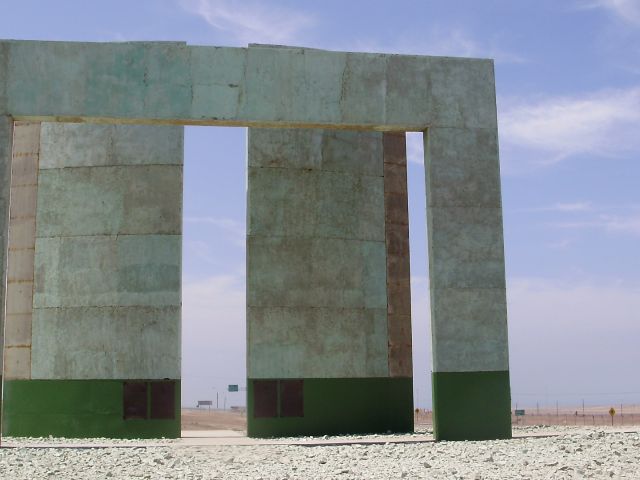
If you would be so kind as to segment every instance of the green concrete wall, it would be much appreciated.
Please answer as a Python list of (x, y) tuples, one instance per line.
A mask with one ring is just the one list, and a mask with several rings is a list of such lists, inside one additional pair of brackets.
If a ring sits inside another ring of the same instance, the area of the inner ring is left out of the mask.
[(433, 417), (434, 435), (437, 440), (486, 440), (511, 438), (511, 415), (509, 371), (466, 371), (462, 372), (432, 372), (433, 400)]
[(303, 379), (304, 391), (304, 416), (296, 417), (254, 418), (253, 382), (248, 380), (248, 436), (253, 437), (266, 437), (355, 434), (402, 432), (409, 432), (413, 430), (413, 385), (411, 377), (380, 377), (376, 378), (311, 378)]
[(101, 437), (114, 438), (180, 438), (180, 381), (176, 379), (174, 418), (161, 420), (147, 419), (123, 419), (123, 379), (103, 379), (101, 380), (7, 380), (4, 386), (4, 404), (3, 435), (15, 436), (42, 437), (53, 435), (58, 437), (81, 438)]

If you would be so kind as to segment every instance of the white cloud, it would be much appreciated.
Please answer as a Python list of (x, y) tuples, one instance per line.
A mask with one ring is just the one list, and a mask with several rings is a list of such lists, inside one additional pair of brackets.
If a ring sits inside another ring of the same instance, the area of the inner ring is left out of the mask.
[(551, 249), (564, 250), (568, 249), (574, 242), (570, 239), (565, 238), (557, 241), (547, 243), (546, 246)]
[(530, 166), (551, 165), (573, 156), (584, 154), (606, 157), (619, 157), (640, 150), (640, 87), (624, 89), (612, 89), (576, 96), (545, 97), (532, 100), (499, 99), (499, 112), (501, 149), (509, 170), (527, 163)]
[(552, 225), (560, 228), (569, 229), (592, 229), (601, 230), (610, 233), (614, 233), (627, 234), (636, 236), (640, 236), (640, 214), (620, 215), (601, 214), (596, 217), (581, 221), (570, 221), (553, 223)]
[(539, 212), (548, 212), (571, 213), (592, 211), (593, 209), (591, 202), (577, 201), (578, 202), (557, 203), (547, 206), (514, 209), (508, 210), (508, 213)]
[(423, 133), (419, 132), (407, 132), (406, 136), (407, 150), (407, 161), (410, 162), (422, 165), (424, 164), (424, 152)]
[(587, 211), (591, 209), (591, 204), (588, 202), (575, 202), (571, 203), (558, 203), (549, 208), (554, 211), (567, 212)]
[(582, 8), (600, 8), (605, 9), (617, 17), (626, 22), (631, 24), (640, 26), (640, 1), (636, 0), (590, 0), (582, 4)]
[(184, 247), (188, 253), (184, 256), (194, 257), (200, 261), (208, 264), (215, 265), (218, 263), (216, 257), (213, 252), (208, 243), (203, 241), (197, 240), (187, 240)]
[[(246, 349), (245, 294), (245, 285), (244, 276), (227, 274), (199, 279), (184, 278), (183, 285), (182, 341), (183, 345), (183, 405), (194, 405), (197, 400), (215, 398), (214, 387), (219, 392), (224, 390), (227, 384), (244, 384), (246, 375), (245, 368)], [(241, 397), (236, 396), (228, 399), (235, 404), (244, 403)]]
[(637, 322), (640, 309), (640, 285), (631, 285), (614, 279), (594, 281), (585, 279), (573, 279), (564, 281), (541, 278), (514, 277), (508, 279), (507, 291), (510, 314), (513, 323), (521, 323), (527, 318), (535, 317), (537, 321), (527, 325), (527, 329), (534, 329), (546, 327), (578, 327), (588, 330), (596, 330), (615, 326), (622, 329), (629, 327), (640, 328), (640, 323)]
[(411, 298), (412, 302), (411, 311), (414, 384), (414, 396), (417, 407), (424, 408), (431, 408), (432, 403), (431, 396), (431, 381), (430, 374), (432, 362), (431, 353), (430, 298), (428, 277), (413, 275), (411, 279)]
[(527, 60), (520, 55), (504, 50), (500, 45), (504, 44), (502, 39), (494, 38), (482, 43), (475, 39), (466, 31), (460, 28), (446, 28), (436, 27), (424, 33), (418, 38), (413, 37), (401, 36), (392, 44), (385, 44), (366, 39), (360, 40), (352, 44), (339, 46), (342, 50), (423, 55), (492, 58), (498, 63), (523, 63)]
[[(636, 344), (640, 334), (640, 284), (632, 285), (611, 279), (561, 281), (537, 278), (508, 278), (507, 292), (508, 298), (511, 377), (513, 402), (526, 401), (535, 404), (536, 400), (552, 402), (556, 400), (569, 403), (577, 402), (584, 398), (595, 404), (609, 401), (611, 396), (626, 403), (635, 400), (620, 393), (638, 389), (631, 388), (640, 354)], [(538, 395), (524, 396), (520, 392), (532, 392)], [(588, 395), (595, 392), (607, 392), (602, 395)]]
[[(613, 394), (630, 390), (628, 382), (635, 376), (634, 370), (640, 359), (636, 343), (640, 333), (640, 286), (609, 279), (560, 281), (540, 278), (510, 278), (507, 285), (512, 386), (515, 401), (536, 401), (535, 396), (520, 397), (519, 392), (538, 392), (542, 401), (546, 392), (554, 402), (557, 394), (572, 394), (575, 399), (595, 389)], [(192, 405), (197, 400), (215, 398), (215, 391), (223, 391), (228, 383), (243, 384), (245, 376), (246, 335), (245, 306), (245, 283), (243, 275), (220, 275), (197, 280), (185, 279), (183, 289), (183, 404)], [(412, 302), (415, 390), (420, 406), (430, 406), (430, 343), (428, 278), (412, 276)], [(242, 403), (242, 395), (227, 398), (229, 403)], [(560, 401), (571, 401), (571, 397), (561, 396)], [(594, 396), (587, 399), (598, 401)]]
[(234, 37), (241, 43), (273, 43), (280, 44), (295, 41), (301, 31), (309, 27), (314, 23), (313, 19), (309, 14), (298, 11), (254, 1), (222, 0), (181, 0), (182, 7), (187, 11), (200, 17), (213, 27)]
[[(184, 218), (184, 222), (191, 224), (200, 224), (209, 225), (219, 229), (229, 236), (236, 246), (245, 247), (246, 229), (244, 223), (236, 221), (237, 220), (227, 218), (188, 216)], [(197, 249), (193, 252), (198, 253)], [(203, 243), (201, 242), (193, 242), (196, 243)]]

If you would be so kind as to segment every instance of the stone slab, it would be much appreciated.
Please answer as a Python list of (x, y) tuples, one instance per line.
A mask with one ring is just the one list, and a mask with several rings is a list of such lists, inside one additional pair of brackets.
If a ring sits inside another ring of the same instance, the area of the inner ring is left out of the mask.
[(7, 284), (6, 295), (6, 314), (16, 314), (31, 313), (33, 306), (33, 282), (12, 282)]
[(15, 347), (6, 345), (4, 349), (3, 363), (4, 371), (3, 369), (5, 381), (15, 379), (26, 379), (30, 378), (31, 370), (31, 348), (28, 346), (23, 346)]
[(247, 305), (253, 307), (280, 306), (362, 308), (387, 308), (386, 285), (386, 258), (384, 242), (379, 242), (325, 238), (321, 239), (288, 237), (247, 237)]
[(35, 229), (36, 221), (35, 217), (26, 217), (28, 218), (12, 219), (11, 222), (11, 226), (9, 234), (8, 248), (16, 250), (23, 249), (35, 249)]
[(9, 250), (7, 273), (7, 282), (33, 282), (34, 274), (34, 258), (35, 252), (31, 249), (23, 249), (19, 250)]
[(427, 176), (427, 204), (432, 207), (474, 207), (501, 208), (500, 166), (499, 168), (497, 129), (430, 128), (428, 134), (424, 135)]
[(33, 335), (32, 378), (37, 379), (147, 379), (180, 378), (181, 350), (181, 306), (158, 307), (124, 306), (110, 307), (35, 308), (33, 314)]
[(505, 288), (504, 252), (501, 208), (443, 207), (428, 207), (429, 259), (430, 283), (431, 288)]
[(83, 167), (41, 170), (39, 178), (37, 220), (37, 237), (45, 237), (100, 235), (166, 234), (177, 235), (182, 232), (182, 167), (169, 165)]
[(11, 219), (20, 218), (26, 218), (33, 217), (36, 210), (37, 190), (37, 186), (33, 185), (29, 185), (25, 186), (11, 186), (11, 202), (10, 217)]
[(105, 125), (58, 123), (42, 123), (40, 169), (72, 167), (139, 165), (183, 165), (183, 128), (178, 126), (146, 125)]
[(32, 313), (25, 313), (23, 314), (10, 314), (6, 316), (5, 323), (5, 346), (18, 347), (23, 346), (21, 347), (31, 346), (31, 333), (32, 335), (31, 325)]
[[(20, 155), (14, 153), (11, 171), (11, 182), (13, 186), (32, 186), (37, 185), (38, 177), (38, 152), (28, 153)], [(21, 129), (19, 126), (17, 130)]]
[(356, 135), (350, 131), (313, 129), (272, 129), (250, 128), (249, 132), (248, 153), (248, 167), (300, 169), (347, 173), (383, 177), (382, 140), (382, 133), (361, 131)]
[(181, 235), (114, 235), (106, 236), (38, 238), (36, 242), (34, 307), (113, 306), (168, 306), (181, 304), (180, 286), (181, 282)]
[(259, 235), (297, 237), (330, 238), (343, 238), (376, 241), (384, 241), (384, 208), (383, 177), (378, 177), (346, 174), (338, 172), (275, 168), (249, 168), (248, 201), (252, 206), (248, 213), (248, 234), (252, 236)]
[(432, 349), (432, 367), (434, 372), (465, 372), (488, 371), (508, 371), (508, 339), (506, 297), (504, 289), (478, 288), (468, 288), (462, 289), (444, 288), (432, 290), (431, 300), (432, 304), (432, 334), (435, 339)]
[(247, 307), (249, 344), (247, 353), (248, 375), (252, 378), (338, 378), (361, 377), (388, 377), (387, 354), (387, 317), (385, 308), (372, 309), (323, 308), (315, 307)]

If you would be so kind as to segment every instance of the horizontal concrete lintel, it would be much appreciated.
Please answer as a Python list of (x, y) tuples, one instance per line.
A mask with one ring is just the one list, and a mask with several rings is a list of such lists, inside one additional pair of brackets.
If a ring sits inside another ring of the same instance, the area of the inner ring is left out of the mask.
[(424, 131), (429, 125), (495, 127), (496, 120), (494, 70), (492, 60), (329, 51), (275, 46), (246, 48), (191, 46), (175, 43), (100, 43), (15, 41), (0, 41), (0, 49), (3, 53), (3, 110), (17, 119), (31, 121), (83, 121), (115, 118), (136, 121), (207, 125), (225, 125), (321, 128), (357, 128), (386, 131)]
[(292, 128), (307, 129), (345, 130), (391, 132), (425, 132), (431, 127), (432, 123), (398, 124), (329, 123), (313, 122), (265, 121), (237, 120), (219, 119), (215, 118), (195, 119), (186, 117), (170, 118), (151, 118), (147, 117), (137, 118), (84, 116), (52, 115), (32, 115), (8, 114), (15, 121), (63, 123), (113, 124), (126, 125), (173, 125), (196, 126), (221, 126), (267, 128), (284, 129)]

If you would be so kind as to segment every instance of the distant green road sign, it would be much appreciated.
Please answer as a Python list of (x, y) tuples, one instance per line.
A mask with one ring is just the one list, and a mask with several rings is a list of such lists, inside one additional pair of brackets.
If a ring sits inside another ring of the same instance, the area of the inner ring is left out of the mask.
[(233, 385), (229, 384), (231, 385), (228, 385), (228, 391), (231, 392), (238, 392), (239, 390), (239, 386), (237, 384)]
[(523, 409), (516, 409), (515, 412), (515, 416), (524, 416), (525, 414), (525, 410)]

